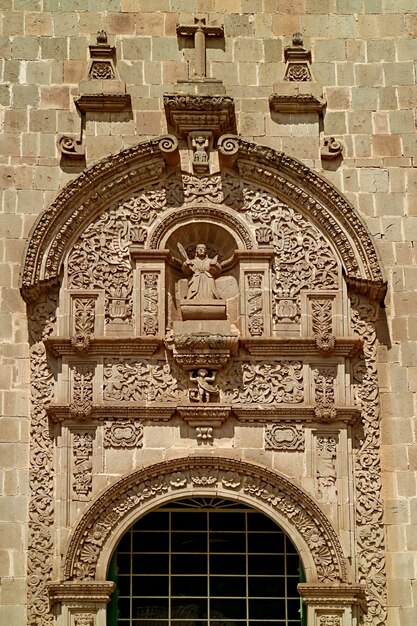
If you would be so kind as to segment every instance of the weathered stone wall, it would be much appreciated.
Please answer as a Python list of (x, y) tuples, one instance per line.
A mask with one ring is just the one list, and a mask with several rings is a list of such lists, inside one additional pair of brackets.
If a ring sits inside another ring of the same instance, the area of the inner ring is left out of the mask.
[[(167, 0), (29, 0), (4, 0), (1, 39), (1, 86), (0, 184), (2, 189), (2, 239), (0, 324), (3, 338), (1, 362), (1, 485), (3, 494), (0, 533), (0, 574), (2, 578), (0, 622), (25, 625), (25, 547), (27, 543), (29, 371), (26, 307), (18, 291), (18, 278), (25, 241), (36, 218), (51, 202), (59, 190), (80, 171), (80, 166), (62, 163), (56, 142), (61, 135), (81, 133), (81, 120), (74, 103), (87, 70), (90, 44), (95, 43), (97, 30), (106, 30), (110, 44), (116, 45), (117, 69), (132, 100), (132, 110), (120, 113), (88, 113), (83, 134), (87, 166), (108, 154), (167, 131), (161, 94), (175, 89), (176, 80), (187, 78), (187, 62), (193, 63), (191, 44), (177, 38), (176, 23), (192, 23), (194, 12), (206, 12), (207, 23), (224, 24), (225, 38), (212, 40), (207, 47), (208, 75), (222, 80), (228, 95), (235, 97), (238, 132), (245, 138), (288, 152), (328, 178), (349, 198), (374, 235), (386, 272), (389, 287), (380, 327), (379, 380), (380, 384), (383, 481), (388, 552), (389, 626), (410, 626), (417, 612), (416, 577), (417, 522), (416, 491), (417, 456), (415, 402), (417, 387), (417, 274), (415, 252), (417, 233), (417, 190), (415, 104), (417, 97), (417, 8), (414, 0)], [(322, 124), (309, 116), (270, 114), (268, 99), (285, 72), (284, 50), (297, 30), (303, 34), (305, 47), (312, 52), (312, 71), (328, 102)], [(341, 141), (344, 147), (342, 161), (322, 161), (319, 153), (325, 137)]]

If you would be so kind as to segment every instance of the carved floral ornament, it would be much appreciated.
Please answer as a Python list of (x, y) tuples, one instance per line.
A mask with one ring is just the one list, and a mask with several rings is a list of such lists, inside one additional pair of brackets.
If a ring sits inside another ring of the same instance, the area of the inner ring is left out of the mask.
[[(57, 282), (63, 260), (71, 240), (85, 229), (92, 219), (111, 204), (116, 196), (128, 198), (168, 176), (165, 165), (178, 163), (178, 145), (175, 137), (166, 136), (127, 149), (94, 165), (68, 184), (49, 208), (40, 216), (33, 229), (27, 246), (21, 280), (22, 292), (27, 301), (34, 299), (42, 286)], [(298, 161), (284, 154), (230, 135), (221, 137), (218, 142), (219, 153), (224, 166), (237, 168), (240, 176), (251, 183), (262, 186), (299, 209), (309, 220), (308, 215), (319, 224), (325, 236), (333, 242), (340, 255), (348, 283), (353, 287), (378, 299), (382, 298), (385, 292), (385, 285), (377, 253), (369, 233), (347, 200), (329, 183)], [(185, 174), (164, 196), (164, 206), (180, 206), (204, 201), (230, 203), (236, 202), (240, 186), (235, 183), (232, 189), (222, 188), (222, 178), (214, 176), (203, 179)], [(162, 197), (167, 180), (162, 180), (159, 193), (157, 184), (154, 192)]]
[(99, 580), (105, 573), (108, 555), (113, 546), (128, 525), (143, 512), (151, 509), (153, 501), (156, 506), (163, 501), (205, 493), (222, 494), (226, 497), (242, 500), (267, 512), (288, 532), (298, 546), (305, 546), (302, 552), (309, 577), (317, 581), (338, 583), (350, 581), (347, 566), (336, 533), (317, 505), (300, 489), (296, 487), (286, 478), (263, 468), (229, 459), (219, 459), (211, 457), (194, 457), (165, 462), (134, 472), (111, 486), (94, 504), (83, 517), (74, 531), (65, 560), (64, 580)]

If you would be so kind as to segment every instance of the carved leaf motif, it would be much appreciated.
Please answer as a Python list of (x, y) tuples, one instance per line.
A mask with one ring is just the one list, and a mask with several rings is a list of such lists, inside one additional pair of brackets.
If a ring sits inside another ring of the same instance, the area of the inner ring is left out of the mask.
[(219, 372), (223, 379), (218, 385), (222, 391), (222, 402), (247, 404), (254, 403), (300, 403), (304, 401), (304, 390), (302, 366), (301, 361), (242, 361), (236, 362), (225, 372)]
[[(302, 290), (338, 289), (338, 271), (337, 262), (327, 241), (317, 228), (296, 211), (265, 190), (248, 185), (244, 188), (244, 192), (246, 217), (255, 225), (268, 226), (272, 232), (272, 240), (275, 252), (272, 274), (274, 307), (273, 316), (276, 323), (283, 321), (299, 321), (300, 310), (299, 297)], [(284, 314), (280, 306), (281, 300), (290, 298), (296, 298), (297, 316)]]
[(91, 413), (93, 402), (93, 388), (94, 368), (94, 364), (76, 364), (73, 369), (73, 380), (72, 401), (70, 407), (70, 413), (75, 417), (81, 420), (87, 419)]
[(93, 438), (92, 433), (75, 433), (73, 439), (73, 490), (77, 496), (87, 497), (90, 493), (92, 488), (92, 466)]

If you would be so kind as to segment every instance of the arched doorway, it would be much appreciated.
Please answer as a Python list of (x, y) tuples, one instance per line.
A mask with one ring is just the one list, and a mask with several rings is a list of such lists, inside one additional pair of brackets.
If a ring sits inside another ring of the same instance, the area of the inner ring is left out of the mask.
[(124, 533), (117, 546), (109, 567), (108, 579), (113, 579), (116, 585), (108, 611), (107, 626), (200, 626), (229, 624), (259, 626), (267, 624), (279, 626), (302, 626), (306, 620), (296, 585), (304, 579), (301, 561), (294, 544), (278, 525), (266, 515), (240, 502), (216, 497), (183, 498), (166, 504), (140, 518)]

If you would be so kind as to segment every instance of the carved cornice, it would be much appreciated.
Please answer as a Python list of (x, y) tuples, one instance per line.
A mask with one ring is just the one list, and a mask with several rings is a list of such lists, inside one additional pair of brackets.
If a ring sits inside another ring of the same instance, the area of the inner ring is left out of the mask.
[(313, 94), (296, 93), (294, 94), (283, 94), (273, 93), (269, 99), (270, 110), (276, 113), (322, 113), (326, 105), (326, 101), (322, 98)]
[[(121, 355), (126, 356), (139, 355), (144, 357), (148, 357), (155, 353), (162, 345), (162, 340), (156, 338), (140, 337), (134, 337), (130, 338), (122, 337), (95, 337), (90, 339), (88, 347), (84, 352), (88, 352), (89, 355)], [(60, 356), (79, 355), (80, 351), (75, 347), (72, 338), (51, 336), (45, 340), (45, 345), (50, 352), (56, 356)]]
[[(288, 356), (317, 356), (322, 355), (323, 351), (318, 348), (315, 338), (283, 338), (242, 338), (241, 343), (251, 355), (258, 356), (279, 356), (283, 355)], [(326, 350), (326, 355), (346, 357), (344, 358), (350, 358), (356, 354), (362, 349), (363, 343), (360, 338), (346, 338), (340, 337), (335, 339), (335, 343), (331, 350)]]
[(100, 604), (108, 602), (115, 586), (115, 582), (105, 581), (101, 582), (89, 581), (67, 581), (63, 582), (56, 582), (48, 584), (48, 591), (51, 604), (60, 603), (68, 603), (73, 602), (78, 603), (84, 601), (93, 604)]
[[(91, 406), (87, 421), (95, 420), (116, 419), (129, 419), (145, 421), (164, 422), (169, 421), (175, 412), (176, 408), (174, 403), (170, 404), (154, 403), (151, 405), (136, 403), (122, 404), (110, 404), (96, 405)], [(48, 415), (52, 422), (73, 421), (86, 421), (81, 418), (77, 418), (71, 410), (71, 407), (67, 405), (61, 405), (50, 403), (46, 409)]]
[(362, 604), (365, 598), (365, 585), (344, 583), (338, 584), (321, 584), (299, 583), (297, 588), (305, 604), (312, 606), (322, 606), (328, 608), (330, 607), (335, 608), (347, 606), (351, 606), (355, 604)]
[(185, 422), (193, 426), (206, 426), (218, 427), (229, 418), (232, 410), (231, 406), (223, 405), (219, 405), (211, 403), (200, 405), (183, 405), (177, 406), (177, 412)]
[(258, 404), (253, 406), (235, 405), (232, 406), (233, 412), (237, 419), (242, 422), (254, 422), (259, 423), (287, 421), (296, 422), (296, 421), (314, 423), (341, 424), (354, 424), (360, 419), (360, 410), (356, 407), (333, 407), (333, 412), (331, 416), (319, 419), (317, 414), (316, 407), (310, 406), (302, 406), (268, 405), (262, 405)]
[(131, 98), (130, 94), (122, 93), (97, 93), (93, 94), (85, 94), (81, 96), (74, 101), (78, 109), (81, 113), (94, 112), (120, 112), (131, 108)]
[(294, 485), (292, 481), (263, 467), (235, 460), (208, 456), (182, 458), (164, 462), (136, 471), (119, 480), (105, 491), (87, 510), (73, 531), (65, 559), (64, 574), (65, 580), (94, 580), (101, 552), (109, 549), (108, 543), (120, 533), (127, 516), (133, 513), (139, 517), (141, 507), (151, 504), (156, 499), (190, 497), (190, 489), (197, 495), (203, 490), (206, 495), (221, 493), (231, 498), (251, 502), (256, 507), (257, 501), (270, 510), (273, 517), (281, 517), (286, 526), (292, 528), (293, 539), (297, 545), (297, 539), (309, 548), (311, 562), (315, 566), (317, 580), (323, 582), (344, 582), (348, 580), (347, 565), (336, 533), (323, 512), (302, 489)]
[(186, 138), (189, 132), (197, 130), (213, 132), (214, 139), (227, 132), (236, 132), (236, 124), (233, 98), (229, 96), (214, 95), (216, 96), (204, 95), (164, 94), (164, 106), (168, 125), (172, 127), (177, 135)]

